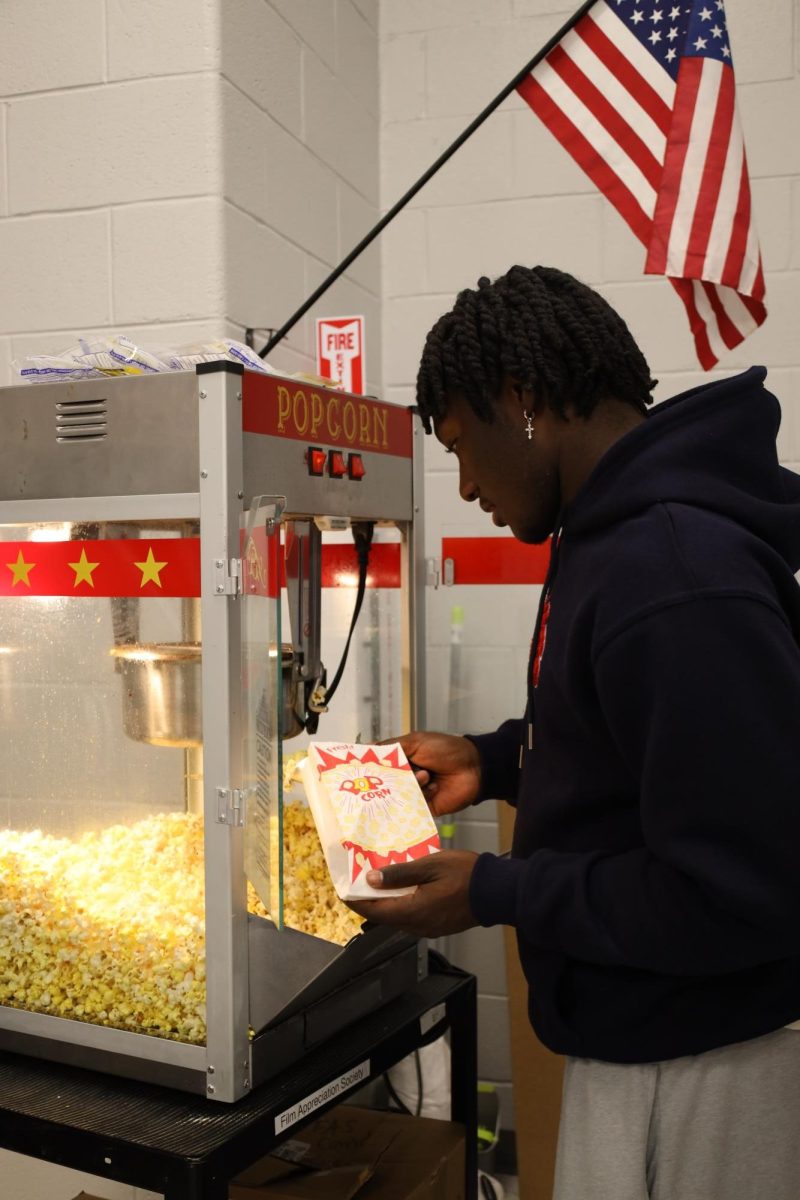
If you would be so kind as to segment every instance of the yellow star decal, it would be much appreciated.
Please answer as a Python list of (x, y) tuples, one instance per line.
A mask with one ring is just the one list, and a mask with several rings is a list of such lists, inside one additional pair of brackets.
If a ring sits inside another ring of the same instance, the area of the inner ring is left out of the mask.
[(142, 578), (140, 587), (144, 587), (145, 583), (149, 582), (153, 582), (160, 587), (162, 586), (159, 575), (161, 570), (167, 565), (167, 562), (157, 562), (154, 557), (152, 547), (149, 547), (147, 557), (144, 562), (135, 562), (135, 566), (139, 568), (142, 572)]
[(29, 572), (37, 565), (34, 563), (28, 563), (24, 560), (22, 551), (19, 551), (17, 559), (15, 563), (7, 563), (6, 566), (11, 570), (13, 578), (12, 586), (16, 586), (21, 581), (30, 587)]
[(68, 563), (69, 567), (75, 572), (74, 586), (76, 587), (81, 582), (85, 582), (94, 588), (94, 583), (92, 577), (92, 573), (99, 564), (87, 561), (85, 547), (82, 548), (80, 557), (78, 561)]

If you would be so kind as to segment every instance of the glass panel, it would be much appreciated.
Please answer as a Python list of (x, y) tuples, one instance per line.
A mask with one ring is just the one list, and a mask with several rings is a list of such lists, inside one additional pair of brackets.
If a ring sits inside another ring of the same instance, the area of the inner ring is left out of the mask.
[(281, 505), (262, 497), (243, 517), (242, 675), (244, 736), (243, 755), (244, 790), (247, 796), (247, 815), (245, 827), (245, 862), (249, 885), (249, 908), (259, 915), (269, 915), (279, 929), (283, 924), (283, 852), (282, 773), (280, 727), (281, 681), (280, 531), (278, 523)]
[(197, 522), (136, 524), (7, 526), (0, 528), (0, 605), (3, 651), (0, 655), (0, 915), (0, 1004), (190, 1042), (205, 1040), (203, 837), (201, 812), (199, 546)]
[[(321, 715), (313, 741), (373, 742), (400, 735), (403, 709), (403, 618), (400, 582), (400, 532), (395, 526), (379, 526), (374, 529), (364, 601), (351, 642), (347, 663), (328, 712)], [(289, 926), (344, 945), (360, 929), (360, 919), (338, 899), (331, 884), (302, 784), (292, 771), (295, 764), (306, 755), (311, 737), (304, 731), (284, 744), (284, 920)], [(347, 640), (357, 595), (358, 567), (351, 530), (324, 530), (322, 538), (321, 656), (329, 686), (337, 670)], [(284, 630), (291, 628), (291, 618), (284, 594)]]

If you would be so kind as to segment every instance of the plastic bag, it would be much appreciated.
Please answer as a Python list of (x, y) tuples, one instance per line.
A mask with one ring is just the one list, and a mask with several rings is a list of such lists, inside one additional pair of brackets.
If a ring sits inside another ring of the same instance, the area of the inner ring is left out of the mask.
[(133, 375), (139, 376), (167, 372), (193, 370), (198, 363), (222, 360), (240, 362), (248, 370), (269, 374), (275, 373), (252, 349), (234, 339), (226, 338), (172, 350), (163, 350), (144, 347), (125, 334), (118, 333), (90, 342), (83, 338), (58, 355), (31, 355), (12, 364), (21, 379), (31, 383), (40, 383)]

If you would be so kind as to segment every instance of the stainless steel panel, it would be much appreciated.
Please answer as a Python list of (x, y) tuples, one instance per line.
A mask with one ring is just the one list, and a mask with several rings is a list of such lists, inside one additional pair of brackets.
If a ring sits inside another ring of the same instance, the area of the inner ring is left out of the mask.
[(260, 434), (244, 433), (244, 487), (246, 500), (261, 494), (284, 495), (287, 499), (286, 514), (340, 516), (363, 519), (409, 520), (413, 513), (410, 459), (358, 449), (367, 472), (362, 480), (339, 479), (310, 476), (305, 459), (307, 447), (303, 442)]
[(257, 1032), (278, 1017), (310, 982), (343, 952), (340, 946), (289, 928), (280, 931), (269, 921), (249, 914), (248, 920), (249, 956), (250, 1025)]
[(192, 1093), (204, 1094), (206, 1086), (206, 1074), (204, 1065), (198, 1069), (153, 1058), (141, 1058), (67, 1041), (55, 1041), (25, 1034), (19, 1034), (0, 1027), (0, 1050), (8, 1051), (91, 1070), (102, 1071), (138, 1081), (173, 1088)]
[(140, 1058), (192, 1069), (205, 1068), (205, 1048), (162, 1038), (115, 1029), (90, 1023), (0, 1006), (0, 1025), (4, 1034), (22, 1039), (36, 1039), (54, 1044), (60, 1042), (69, 1043), (85, 1050), (94, 1049), (105, 1054), (118, 1054), (130, 1059)]
[(0, 524), (20, 524), (46, 522), (71, 522), (100, 521), (119, 522), (151, 520), (181, 520), (198, 518), (200, 510), (199, 492), (142, 495), (70, 497), (47, 499), (0, 500)]
[[(178, 372), (145, 378), (113, 378), (0, 389), (0, 501), (9, 500), (197, 491), (198, 483), (198, 377), (192, 372)], [(70, 411), (77, 416), (103, 401), (103, 427), (95, 438), (64, 436), (64, 417)]]
[(247, 900), (244, 860), (244, 832), (241, 826), (219, 822), (218, 789), (243, 791), (241, 653), (242, 606), (238, 595), (218, 590), (219, 569), (229, 569), (231, 559), (239, 557), (242, 479), (241, 377), (223, 370), (203, 375), (199, 399), (200, 455), (205, 475), (200, 479), (201, 521), (202, 720), (204, 759), (205, 890), (206, 917), (208, 1098), (231, 1102), (250, 1089)]

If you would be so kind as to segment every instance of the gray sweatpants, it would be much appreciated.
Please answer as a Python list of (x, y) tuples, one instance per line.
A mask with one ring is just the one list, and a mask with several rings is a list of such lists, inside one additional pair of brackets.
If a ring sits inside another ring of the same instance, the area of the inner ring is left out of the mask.
[(620, 1065), (582, 1059), (567, 1059), (554, 1193), (554, 1200), (800, 1200), (800, 1030), (780, 1030), (767, 1036), (689, 1057), (645, 1065)]

